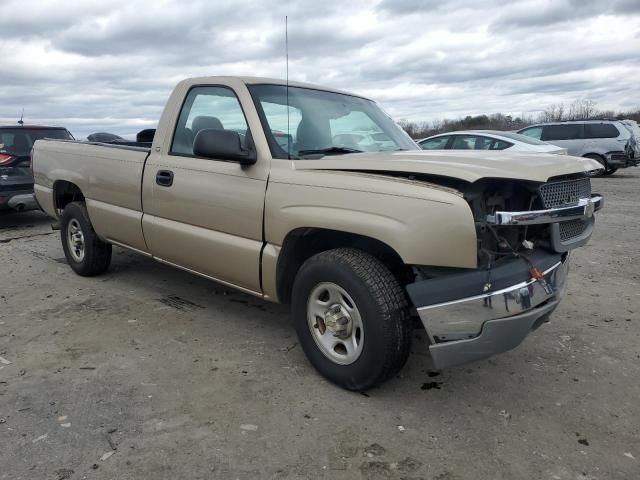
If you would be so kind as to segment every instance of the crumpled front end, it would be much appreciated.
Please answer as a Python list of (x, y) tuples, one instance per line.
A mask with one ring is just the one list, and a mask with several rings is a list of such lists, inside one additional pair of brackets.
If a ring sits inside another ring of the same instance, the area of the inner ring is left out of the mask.
[(547, 320), (560, 301), (567, 280), (569, 251), (586, 243), (594, 230), (594, 212), (603, 207), (603, 197), (591, 193), (590, 179), (585, 176), (552, 179), (544, 184), (506, 184), (490, 183), (475, 186), (465, 194), (474, 213), (478, 238), (478, 268), (473, 270), (454, 269), (445, 271), (416, 266), (417, 280), (407, 286), (407, 291), (429, 336), (431, 352), (435, 368), (445, 368), (488, 357), (515, 348), (533, 330)]
[[(407, 289), (430, 339), (430, 350), (435, 368), (445, 368), (488, 357), (512, 349), (522, 342), (528, 333), (545, 321), (558, 304), (565, 287), (568, 270), (568, 254), (554, 254), (543, 252), (537, 252), (530, 256), (512, 259), (499, 265), (493, 272), (477, 271), (452, 275), (439, 279), (429, 279), (409, 285)], [(531, 279), (531, 264), (537, 269), (543, 269), (539, 278)]]

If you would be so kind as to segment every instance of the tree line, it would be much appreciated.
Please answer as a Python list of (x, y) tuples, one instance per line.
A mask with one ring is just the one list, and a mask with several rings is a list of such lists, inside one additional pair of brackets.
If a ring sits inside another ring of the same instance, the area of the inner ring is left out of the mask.
[(567, 105), (560, 103), (551, 105), (538, 114), (524, 114), (517, 116), (507, 115), (500, 113), (478, 115), (455, 119), (439, 119), (431, 121), (420, 121), (416, 122), (402, 119), (397, 123), (414, 139), (418, 139), (446, 132), (460, 130), (475, 130), (480, 129), (509, 131), (510, 130), (517, 130), (536, 123), (570, 120), (584, 120), (598, 118), (632, 119), (640, 123), (640, 109), (628, 112), (616, 112), (599, 109), (593, 100), (581, 99)]

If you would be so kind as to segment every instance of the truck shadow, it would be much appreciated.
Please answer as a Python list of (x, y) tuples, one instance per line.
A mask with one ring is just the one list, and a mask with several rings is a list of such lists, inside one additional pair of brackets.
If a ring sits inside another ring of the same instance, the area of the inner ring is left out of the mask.
[[(308, 388), (319, 389), (325, 395), (335, 395), (339, 398), (371, 402), (375, 405), (392, 405), (401, 397), (411, 408), (420, 409), (428, 405), (436, 411), (451, 409), (465, 411), (471, 408), (470, 398), (483, 398), (485, 403), (499, 405), (504, 396), (517, 396), (523, 388), (533, 395), (541, 383), (551, 387), (548, 376), (549, 372), (541, 372), (539, 356), (551, 353), (550, 342), (533, 338), (513, 351), (494, 358), (439, 372), (433, 369), (429, 352), (426, 332), (421, 327), (414, 330), (412, 352), (406, 365), (397, 376), (378, 387), (366, 392), (347, 392), (324, 379), (310, 366), (297, 342), (294, 323), (287, 305), (274, 304), (224, 286), (213, 281), (165, 265), (143, 256), (114, 246), (112, 266), (106, 274), (95, 278), (101, 283), (118, 284), (118, 290), (133, 292), (145, 306), (143, 316), (168, 316), (169, 322), (179, 324), (181, 319), (195, 320), (188, 325), (193, 336), (213, 343), (215, 336), (207, 326), (211, 323), (231, 322), (237, 330), (249, 333), (254, 344), (280, 346), (282, 337), (288, 338), (280, 353), (287, 356), (300, 376), (299, 381)], [(277, 371), (281, 366), (279, 357), (260, 357), (261, 362), (275, 362), (271, 368)], [(548, 368), (558, 376), (552, 361)], [(549, 336), (551, 332), (536, 332), (536, 335)], [(166, 334), (170, 342), (170, 328)]]
[(52, 221), (46, 214), (38, 210), (27, 211), (23, 212), (8, 211), (0, 211), (0, 231), (5, 232), (10, 230), (14, 230), (41, 227), (49, 228)]
[(157, 293), (158, 301), (178, 310), (191, 310), (199, 308), (216, 308), (223, 304), (234, 304), (251, 311), (253, 315), (263, 312), (283, 317), (288, 324), (289, 308), (285, 305), (275, 304), (254, 296), (239, 291), (203, 277), (171, 267), (139, 254), (114, 246), (112, 262), (110, 269), (104, 277), (102, 281), (116, 281), (130, 284), (133, 288), (142, 284), (153, 290), (152, 295)]

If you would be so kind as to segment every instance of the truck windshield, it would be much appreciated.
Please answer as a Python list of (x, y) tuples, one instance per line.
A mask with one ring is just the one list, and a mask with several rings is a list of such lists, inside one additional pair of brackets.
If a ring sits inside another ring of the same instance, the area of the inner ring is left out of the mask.
[(350, 153), (407, 150), (416, 150), (420, 149), (401, 128), (372, 101), (359, 97), (314, 89), (295, 87), (289, 87), (287, 104), (287, 87), (282, 85), (250, 85), (249, 89), (256, 104), (256, 108), (264, 112), (263, 122), (268, 123), (264, 127), (274, 158), (291, 158), (308, 159), (331, 155)]

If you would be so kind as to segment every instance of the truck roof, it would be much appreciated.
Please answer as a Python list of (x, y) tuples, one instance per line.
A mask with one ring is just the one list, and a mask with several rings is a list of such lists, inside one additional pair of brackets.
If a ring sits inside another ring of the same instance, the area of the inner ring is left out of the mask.
[[(279, 79), (263, 77), (243, 76), (209, 76), (207, 77), (199, 77), (187, 78), (180, 83), (187, 83), (191, 85), (206, 84), (215, 84), (221, 81), (238, 80), (248, 85), (267, 84), (287, 86), (287, 81), (283, 79)], [(289, 80), (288, 85), (291, 87), (299, 87), (331, 92), (368, 99), (369, 98), (363, 96), (341, 90), (304, 82)]]

